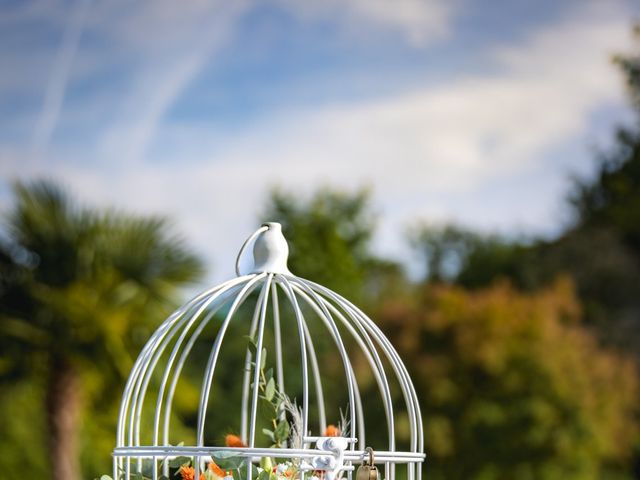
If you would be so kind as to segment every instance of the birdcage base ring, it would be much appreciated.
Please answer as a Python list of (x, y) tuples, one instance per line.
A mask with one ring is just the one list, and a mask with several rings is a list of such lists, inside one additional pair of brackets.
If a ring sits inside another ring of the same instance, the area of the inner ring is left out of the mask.
[[(220, 452), (231, 452), (240, 457), (249, 458), (256, 461), (265, 456), (277, 458), (312, 458), (322, 454), (328, 454), (328, 452), (312, 448), (302, 449), (267, 448), (217, 447), (194, 447), (184, 446), (180, 447), (172, 446), (167, 447), (159, 446), (140, 446), (136, 447), (119, 447), (113, 450), (113, 456), (117, 458), (167, 458), (183, 456), (188, 457), (208, 457)], [(399, 451), (383, 451), (375, 450), (375, 457), (376, 463), (412, 463), (423, 462), (426, 455), (422, 453)], [(359, 462), (368, 457), (368, 452), (363, 450), (346, 450), (343, 455), (346, 462)]]

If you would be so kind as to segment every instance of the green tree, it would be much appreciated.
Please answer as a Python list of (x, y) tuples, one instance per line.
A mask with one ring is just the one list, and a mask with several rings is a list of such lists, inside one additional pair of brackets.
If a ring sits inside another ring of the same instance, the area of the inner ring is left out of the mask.
[[(615, 146), (610, 150), (599, 155), (595, 174), (588, 178), (576, 179), (569, 198), (574, 220), (558, 238), (551, 240), (514, 241), (504, 237), (485, 235), (455, 226), (440, 227), (420, 226), (414, 229), (411, 239), (416, 249), (426, 260), (429, 280), (446, 280), (462, 286), (474, 288), (484, 287), (501, 278), (507, 278), (517, 287), (530, 291), (546, 287), (560, 274), (567, 274), (572, 277), (584, 308), (585, 322), (596, 327), (600, 338), (608, 344), (619, 346), (640, 356), (640, 231), (640, 54), (617, 56), (615, 62), (625, 75), (631, 105), (636, 115), (632, 123), (617, 130)], [(640, 26), (634, 29), (640, 41)]]
[[(575, 280), (579, 294), (584, 303), (587, 320), (599, 327), (603, 339), (637, 353), (640, 345), (640, 54), (617, 56), (615, 61), (625, 75), (631, 105), (635, 113), (635, 118), (631, 123), (617, 129), (615, 145), (611, 150), (600, 155), (595, 175), (590, 178), (576, 180), (570, 199), (575, 219), (573, 226), (556, 241), (540, 245), (541, 271), (541, 280), (546, 281), (559, 271), (570, 272)], [(640, 25), (634, 30), (640, 47)]]
[(409, 242), (425, 264), (423, 280), (427, 282), (435, 282), (454, 283), (470, 288), (482, 287), (501, 277), (508, 278), (521, 287), (531, 284), (530, 260), (532, 248), (524, 242), (508, 238), (495, 234), (484, 234), (455, 225), (436, 225), (420, 223), (409, 230)]
[[(76, 206), (61, 188), (50, 182), (41, 181), (27, 184), (19, 183), (14, 188), (15, 203), (7, 215), (0, 252), (0, 378), (11, 393), (9, 385), (27, 379), (36, 391), (42, 393), (48, 442), (43, 446), (50, 456), (50, 476), (56, 480), (72, 480), (82, 478), (78, 451), (81, 432), (84, 436), (95, 431), (100, 409), (109, 409), (111, 416), (119, 395), (122, 377), (127, 375), (132, 364), (131, 352), (137, 351), (150, 332), (150, 326), (166, 316), (173, 305), (180, 287), (199, 278), (203, 271), (202, 262), (189, 251), (181, 238), (173, 233), (168, 222), (160, 217), (138, 217), (115, 211), (102, 212)], [(89, 438), (87, 450), (98, 450), (100, 455), (109, 455), (98, 448), (101, 438)], [(27, 447), (21, 455), (43, 455), (43, 450)], [(93, 413), (89, 419), (83, 416), (89, 409)], [(24, 417), (18, 420), (29, 423), (31, 419)]]
[(505, 283), (470, 292), (457, 287), (440, 285), (424, 287), (412, 303), (389, 301), (377, 318), (409, 368), (421, 402), (426, 429), (425, 436), (428, 451), (427, 476), (434, 479), (461, 480), (561, 479), (578, 480), (625, 478), (637, 430), (638, 380), (633, 361), (601, 348), (591, 334), (579, 324), (580, 309), (569, 281), (563, 280), (538, 293), (520, 293)]

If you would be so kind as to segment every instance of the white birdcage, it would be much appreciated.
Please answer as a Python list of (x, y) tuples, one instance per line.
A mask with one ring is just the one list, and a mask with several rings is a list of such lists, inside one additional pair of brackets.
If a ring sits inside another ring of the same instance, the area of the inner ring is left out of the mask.
[[(208, 480), (223, 477), (249, 479), (298, 478), (302, 479), (375, 478), (374, 463), (380, 471), (376, 478), (420, 480), (424, 457), (421, 415), (413, 384), (396, 350), (373, 321), (352, 303), (327, 288), (292, 274), (287, 268), (288, 246), (278, 223), (266, 223), (245, 241), (236, 260), (237, 277), (202, 293), (174, 312), (153, 334), (136, 360), (123, 393), (117, 429), (117, 445), (114, 451), (114, 480), (180, 478), (180, 474)], [(181, 378), (188, 375), (202, 383), (196, 397), (192, 386), (189, 395), (198, 414), (190, 420), (195, 430), (189, 434), (182, 421), (176, 431), (175, 398), (183, 393)], [(250, 273), (241, 276), (239, 264), (244, 251), (254, 241), (254, 266)], [(220, 440), (220, 433), (237, 433), (236, 446), (229, 446)], [(237, 382), (218, 378), (220, 371), (237, 373)], [(225, 424), (230, 432), (208, 431), (210, 423)], [(369, 445), (366, 433), (374, 430), (376, 440)], [(225, 364), (224, 346), (231, 343), (229, 358)], [(212, 412), (212, 398), (223, 406)], [(340, 425), (327, 431), (328, 425), (341, 419)], [(262, 418), (265, 408), (273, 418)], [(232, 394), (237, 383), (237, 398)], [(340, 398), (346, 402), (337, 408)]]

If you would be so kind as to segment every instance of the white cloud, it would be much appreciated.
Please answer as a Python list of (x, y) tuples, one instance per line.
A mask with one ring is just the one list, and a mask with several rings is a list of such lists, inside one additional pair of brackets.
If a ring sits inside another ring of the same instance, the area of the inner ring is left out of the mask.
[(282, 4), (286, 5), (289, 9), (305, 18), (316, 20), (324, 17), (341, 22), (348, 32), (356, 35), (363, 32), (382, 28), (401, 33), (413, 46), (424, 46), (447, 35), (454, 15), (460, 7), (459, 0), (444, 1), (437, 0), (328, 0), (317, 2), (302, 2), (294, 0), (279, 0)]
[[(197, 204), (199, 195), (208, 195), (210, 208), (198, 208), (202, 213), (190, 212), (194, 229), (215, 237), (205, 224), (218, 204), (224, 209), (215, 213), (223, 225), (241, 224), (240, 230), (249, 228), (247, 215), (259, 211), (267, 186), (277, 183), (305, 192), (322, 182), (348, 187), (370, 183), (384, 212), (383, 237), (391, 250), (399, 250), (399, 231), (406, 219), (422, 215), (452, 217), (489, 228), (510, 225), (536, 229), (548, 228), (562, 199), (562, 181), (540, 183), (510, 190), (508, 198), (467, 198), (497, 179), (513, 177), (541, 168), (554, 169), (557, 177), (565, 175), (573, 160), (568, 159), (564, 165), (542, 165), (548, 151), (566, 141), (583, 142), (591, 115), (598, 107), (622, 103), (620, 78), (608, 60), (610, 54), (628, 44), (629, 27), (625, 19), (596, 16), (586, 19), (572, 19), (533, 34), (520, 45), (488, 52), (487, 61), (494, 63), (491, 73), (463, 77), (451, 83), (363, 104), (334, 106), (270, 118), (265, 124), (243, 134), (234, 145), (220, 155), (173, 170), (170, 177), (179, 184), (188, 185), (189, 193), (178, 189), (187, 199), (184, 206)], [(442, 198), (453, 199), (452, 205), (444, 205)], [(538, 194), (531, 198), (531, 187)]]
[[(608, 61), (609, 54), (628, 45), (629, 27), (626, 18), (595, 11), (554, 24), (535, 32), (516, 45), (494, 48), (485, 54), (487, 65), (485, 73), (464, 75), (449, 82), (363, 103), (345, 103), (278, 113), (224, 141), (225, 147), (214, 152), (205, 124), (192, 128), (192, 145), (184, 161), (149, 164), (138, 161), (149, 141), (173, 153), (177, 147), (161, 139), (176, 138), (175, 131), (185, 127), (160, 122), (165, 112), (221, 40), (214, 34), (211, 45), (197, 47), (192, 57), (162, 60), (146, 65), (124, 98), (118, 123), (105, 134), (98, 159), (119, 158), (116, 164), (82, 165), (59, 162), (56, 175), (66, 180), (84, 197), (146, 211), (165, 212), (178, 216), (187, 236), (216, 261), (216, 278), (231, 274), (234, 251), (256, 223), (266, 191), (275, 183), (305, 192), (322, 183), (348, 187), (366, 184), (374, 186), (378, 207), (385, 213), (380, 240), (386, 250), (398, 251), (405, 220), (422, 215), (441, 218), (452, 217), (486, 227), (512, 225), (542, 229), (558, 203), (561, 183), (542, 183), (514, 186), (507, 197), (496, 197), (489, 186), (498, 180), (525, 176), (530, 170), (555, 168), (558, 176), (562, 167), (541, 166), (549, 150), (566, 142), (581, 143), (589, 128), (589, 116), (600, 106), (621, 104), (621, 81)], [(41, 165), (28, 169), (5, 164), (0, 151), (2, 174), (31, 174), (48, 169)], [(136, 38), (135, 22), (121, 26), (122, 35)], [(236, 13), (216, 20), (223, 31)], [(183, 47), (200, 37), (184, 33)]]

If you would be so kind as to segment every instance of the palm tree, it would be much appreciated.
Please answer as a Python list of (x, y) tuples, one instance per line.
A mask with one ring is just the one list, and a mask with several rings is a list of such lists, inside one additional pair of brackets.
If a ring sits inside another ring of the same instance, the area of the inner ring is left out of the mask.
[(181, 287), (199, 278), (203, 272), (202, 262), (187, 249), (182, 239), (171, 232), (171, 227), (164, 218), (131, 216), (118, 211), (100, 211), (77, 207), (60, 187), (48, 181), (19, 183), (14, 186), (15, 202), (8, 214), (0, 245), (0, 378), (3, 382), (26, 377), (43, 378), (50, 461), (53, 480), (73, 480), (81, 478), (78, 447), (80, 426), (86, 390), (83, 380), (88, 373), (100, 370), (100, 378), (116, 378), (127, 373), (131, 364), (130, 353), (140, 347), (135, 334), (152, 320), (157, 323), (172, 306)]

